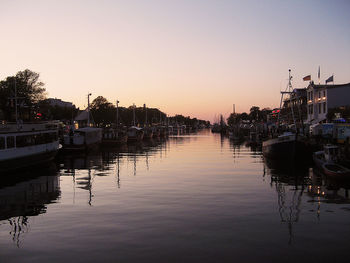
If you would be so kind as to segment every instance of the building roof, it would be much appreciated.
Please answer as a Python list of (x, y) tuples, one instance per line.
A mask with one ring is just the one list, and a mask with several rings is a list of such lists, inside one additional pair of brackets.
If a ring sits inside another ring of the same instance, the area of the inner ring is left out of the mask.
[(350, 83), (342, 84), (315, 84), (312, 82), (311, 81), (308, 87), (309, 88), (310, 86), (314, 88), (312, 89), (319, 89), (323, 88), (330, 89), (342, 87), (346, 87), (346, 86), (350, 88)]

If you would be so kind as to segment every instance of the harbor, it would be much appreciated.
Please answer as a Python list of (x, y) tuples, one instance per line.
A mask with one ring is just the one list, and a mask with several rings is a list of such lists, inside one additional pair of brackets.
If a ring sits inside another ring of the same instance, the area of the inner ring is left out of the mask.
[[(288, 253), (290, 261), (307, 262), (316, 258), (334, 261), (342, 259), (347, 250), (348, 228), (344, 228), (348, 221), (350, 199), (348, 182), (335, 181), (308, 168), (294, 171), (279, 169), (269, 165), (263, 157), (261, 151), (242, 143), (236, 143), (228, 138), (205, 129), (196, 133), (172, 136), (162, 140), (155, 140), (85, 153), (59, 156), (49, 170), (39, 170), (28, 177), (28, 171), (18, 179), (14, 176), (9, 176), (1, 181), (0, 193), (2, 218), (0, 232), (1, 256), (8, 262), (19, 262), (46, 261), (59, 262), (63, 260), (81, 262), (92, 260), (107, 261), (111, 258), (131, 262), (142, 261), (146, 258), (155, 262), (168, 262), (191, 261), (213, 262), (212, 259), (228, 262), (239, 256), (250, 262), (276, 260)], [(260, 249), (262, 242), (266, 249)]]
[(324, 263), (345, 261), (348, 256), (350, 205), (350, 27), (348, 1), (270, 1), (248, 0), (165, 1), (151, 0), (118, 1), (74, 0), (47, 1), (1, 0), (0, 122), (0, 263), (121, 262), (219, 263), (230, 262), (256, 263), (265, 262), (311, 262)]

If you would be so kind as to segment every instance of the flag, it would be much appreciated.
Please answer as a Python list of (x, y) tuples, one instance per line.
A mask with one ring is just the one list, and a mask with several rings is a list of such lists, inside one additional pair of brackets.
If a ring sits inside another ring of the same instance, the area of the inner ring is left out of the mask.
[(328, 82), (334, 82), (334, 80), (333, 75), (331, 76), (325, 81), (327, 85)]
[(307, 75), (309, 76), (305, 76), (303, 79), (303, 81), (306, 81), (311, 80), (311, 75)]

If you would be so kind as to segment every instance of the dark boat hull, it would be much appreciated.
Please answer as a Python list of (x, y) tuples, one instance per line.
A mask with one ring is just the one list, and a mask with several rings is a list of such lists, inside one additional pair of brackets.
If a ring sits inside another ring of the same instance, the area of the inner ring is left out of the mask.
[(57, 153), (57, 151), (48, 151), (50, 152), (46, 152), (38, 154), (12, 159), (10, 160), (0, 161), (0, 174), (4, 172), (18, 170), (25, 169), (25, 168), (38, 166), (49, 162), (53, 160), (55, 157)]
[(264, 157), (271, 160), (285, 163), (306, 164), (310, 162), (311, 157), (311, 153), (306, 144), (301, 140), (296, 139), (292, 140), (285, 141), (281, 140), (282, 141), (277, 141), (277, 139), (272, 139), (276, 141), (269, 143), (264, 142), (262, 148), (263, 153)]

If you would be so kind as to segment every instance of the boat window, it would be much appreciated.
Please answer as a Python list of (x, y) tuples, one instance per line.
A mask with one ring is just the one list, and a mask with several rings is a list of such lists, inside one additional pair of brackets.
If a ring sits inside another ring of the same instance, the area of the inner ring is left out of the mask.
[(5, 138), (4, 137), (0, 137), (0, 149), (5, 149)]
[(14, 136), (10, 136), (6, 138), (7, 142), (7, 148), (14, 148), (15, 147), (15, 143)]

